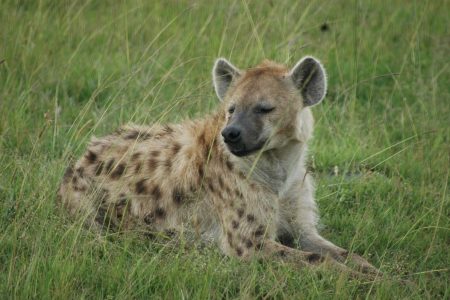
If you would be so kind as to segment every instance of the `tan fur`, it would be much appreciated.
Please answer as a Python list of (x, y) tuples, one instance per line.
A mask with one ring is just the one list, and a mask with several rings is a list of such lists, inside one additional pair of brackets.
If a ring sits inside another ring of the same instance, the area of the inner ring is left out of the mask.
[[(347, 252), (321, 237), (316, 231), (317, 219), (313, 182), (305, 167), (307, 144), (313, 129), (313, 119), (309, 107), (303, 107), (301, 97), (288, 79), (289, 69), (266, 60), (260, 65), (245, 72), (234, 82), (217, 112), (202, 119), (178, 124), (143, 126), (127, 125), (114, 134), (101, 138), (93, 138), (84, 156), (67, 170), (58, 193), (60, 201), (73, 216), (80, 215), (86, 218), (86, 223), (99, 228), (106, 226), (120, 230), (138, 230), (150, 233), (172, 230), (196, 234), (217, 241), (225, 254), (247, 259), (257, 254), (263, 257), (277, 257), (302, 266), (318, 264), (328, 256), (333, 258), (332, 265), (342, 270), (348, 270), (341, 263), (347, 259)], [(225, 145), (220, 133), (229, 120), (228, 106), (235, 101), (244, 108), (250, 106), (262, 98), (274, 102), (277, 109), (263, 120), (263, 133), (270, 135), (270, 140), (260, 152), (244, 157), (238, 157), (231, 154)], [(302, 250), (289, 247), (278, 242), (286, 235), (300, 242)], [(360, 256), (353, 256), (352, 261), (366, 270), (374, 269)]]

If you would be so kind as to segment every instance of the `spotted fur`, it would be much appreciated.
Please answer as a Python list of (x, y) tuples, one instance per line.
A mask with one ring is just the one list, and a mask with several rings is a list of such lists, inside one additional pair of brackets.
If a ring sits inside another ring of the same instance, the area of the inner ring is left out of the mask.
[[(340, 263), (350, 257), (347, 252), (321, 237), (316, 229), (317, 217), (312, 178), (306, 171), (307, 142), (312, 135), (313, 119), (309, 106), (322, 100), (326, 86), (326, 78), (321, 64), (309, 57), (301, 60), (292, 71), (272, 62), (267, 62), (246, 71), (241, 71), (222, 58), (217, 61), (213, 73), (217, 94), (222, 101), (218, 111), (202, 119), (173, 124), (143, 126), (131, 125), (123, 127), (112, 135), (92, 139), (84, 155), (66, 171), (58, 193), (60, 201), (72, 215), (83, 215), (87, 224), (100, 228), (105, 227), (121, 230), (141, 230), (149, 233), (170, 231), (189, 232), (215, 240), (225, 254), (245, 259), (256, 256), (278, 258), (303, 266), (320, 264), (326, 255), (333, 258), (333, 265), (342, 270), (348, 270)], [(242, 157), (233, 154), (221, 136), (222, 130), (232, 122), (239, 122), (251, 128), (252, 135), (271, 136), (258, 151)], [(251, 108), (261, 101), (276, 106), (276, 111), (266, 116), (252, 114)], [(374, 268), (359, 256), (353, 256), (358, 265), (368, 270)], [(234, 119), (229, 109), (231, 104), (244, 113)], [(302, 250), (291, 247), (299, 244)]]

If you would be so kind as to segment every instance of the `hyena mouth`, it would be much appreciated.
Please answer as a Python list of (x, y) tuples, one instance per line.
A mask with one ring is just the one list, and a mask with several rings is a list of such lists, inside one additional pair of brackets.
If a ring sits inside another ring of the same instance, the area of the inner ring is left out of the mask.
[(230, 152), (234, 155), (240, 157), (248, 156), (255, 153), (259, 151), (264, 147), (265, 143), (265, 141), (263, 142), (258, 144), (251, 147), (248, 147), (244, 145), (239, 145), (227, 144), (227, 147)]

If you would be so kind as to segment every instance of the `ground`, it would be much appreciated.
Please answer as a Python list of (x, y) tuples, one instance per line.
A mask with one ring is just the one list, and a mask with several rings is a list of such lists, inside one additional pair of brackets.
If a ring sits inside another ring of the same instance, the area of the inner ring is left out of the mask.
[[(0, 295), (18, 298), (316, 298), (449, 298), (450, 226), (449, 218), (450, 112), (448, 1), (129, 1), (6, 1), (0, 7)], [(377, 281), (357, 280), (326, 270), (299, 270), (278, 262), (242, 262), (222, 256), (216, 248), (189, 244), (181, 240), (175, 245), (162, 238), (150, 242), (136, 235), (107, 234), (99, 236), (82, 228), (79, 222), (72, 223), (55, 206), (55, 194), (69, 158), (80, 155), (91, 135), (102, 135), (129, 121), (140, 123), (176, 121), (199, 116), (214, 110), (217, 100), (212, 89), (211, 70), (215, 58), (222, 55), (244, 69), (266, 58), (292, 65), (306, 53), (320, 58), (328, 71), (329, 91), (325, 101), (313, 109), (317, 122), (311, 153), (310, 167), (317, 181), (317, 197), (322, 217), (321, 231), (327, 239), (363, 255), (385, 272), (387, 278)], [(410, 284), (402, 283), (400, 279), (408, 279)]]

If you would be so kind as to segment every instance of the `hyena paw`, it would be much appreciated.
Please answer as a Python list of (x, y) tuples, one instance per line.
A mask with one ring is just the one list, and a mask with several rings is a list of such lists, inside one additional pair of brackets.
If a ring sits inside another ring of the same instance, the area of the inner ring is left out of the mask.
[(383, 275), (381, 271), (371, 264), (365, 259), (357, 254), (347, 254), (346, 259), (348, 263), (354, 266), (357, 270), (366, 274), (381, 275)]

